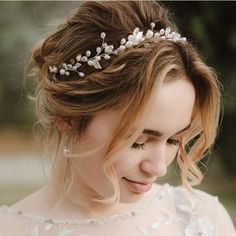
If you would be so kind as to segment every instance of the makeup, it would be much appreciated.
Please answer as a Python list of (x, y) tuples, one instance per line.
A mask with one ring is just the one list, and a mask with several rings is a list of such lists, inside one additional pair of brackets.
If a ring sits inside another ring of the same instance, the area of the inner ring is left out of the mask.
[(152, 186), (152, 183), (145, 184), (132, 181), (128, 179), (124, 178), (122, 178), (125, 182), (131, 191), (135, 192), (136, 193), (142, 193), (146, 192), (150, 190)]

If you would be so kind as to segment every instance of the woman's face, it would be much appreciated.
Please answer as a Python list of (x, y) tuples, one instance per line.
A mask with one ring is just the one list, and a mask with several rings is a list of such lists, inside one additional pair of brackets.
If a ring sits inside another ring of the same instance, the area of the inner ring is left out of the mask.
[[(120, 188), (120, 201), (126, 203), (135, 201), (151, 188), (153, 182), (167, 174), (167, 168), (175, 158), (179, 145), (179, 141), (189, 127), (195, 100), (195, 93), (193, 85), (186, 79), (179, 79), (162, 85), (155, 94), (154, 104), (152, 109), (148, 115), (145, 126), (145, 132), (140, 135), (136, 141), (131, 147), (122, 150), (115, 154), (116, 161), (114, 167), (118, 177)], [(96, 152), (85, 157), (80, 157), (75, 161), (75, 165), (78, 175), (78, 179), (81, 185), (80, 190), (88, 188), (106, 197), (113, 195), (113, 187), (103, 171), (103, 159), (109, 142), (116, 127), (119, 123), (119, 112), (106, 112), (96, 116), (86, 131), (78, 146), (82, 149), (84, 145), (98, 146), (103, 145), (105, 146)]]

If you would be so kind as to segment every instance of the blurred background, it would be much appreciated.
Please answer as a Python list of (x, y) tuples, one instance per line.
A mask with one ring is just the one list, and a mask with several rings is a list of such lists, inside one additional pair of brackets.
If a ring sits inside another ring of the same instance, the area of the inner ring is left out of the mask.
[[(0, 56), (1, 60), (0, 67), (0, 205), (5, 204), (10, 205), (39, 189), (46, 183), (46, 179), (40, 149), (33, 136), (33, 124), (35, 119), (33, 102), (28, 99), (23, 84), (23, 70), (25, 61), (31, 47), (41, 39), (49, 30), (49, 24), (57, 20), (61, 20), (67, 16), (69, 11), (77, 7), (82, 2), (60, 2), (52, 1), (42, 2), (38, 1), (30, 2), (22, 1), (8, 2), (0, 2)], [(236, 226), (236, 160), (235, 156), (236, 136), (236, 74), (235, 70), (236, 42), (236, 2), (190, 1), (164, 1), (163, 4), (168, 7), (170, 13), (180, 30), (181, 35), (192, 41), (204, 57), (207, 64), (216, 70), (220, 80), (224, 86), (224, 118), (218, 139), (212, 156), (204, 159), (201, 166), (205, 176), (204, 180), (198, 188), (217, 196), (227, 209)], [(160, 181), (167, 181), (174, 185), (179, 183), (178, 176), (175, 172), (175, 163), (169, 167), (168, 175)]]

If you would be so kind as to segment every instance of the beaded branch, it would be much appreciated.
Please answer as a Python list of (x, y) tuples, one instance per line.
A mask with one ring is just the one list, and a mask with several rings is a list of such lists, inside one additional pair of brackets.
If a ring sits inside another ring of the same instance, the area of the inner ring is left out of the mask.
[(86, 75), (79, 69), (83, 63), (87, 63), (88, 65), (97, 69), (102, 69), (102, 68), (99, 62), (103, 59), (107, 60), (111, 59), (111, 55), (118, 55), (122, 53), (127, 49), (137, 45), (144, 41), (145, 39), (154, 38), (158, 38), (175, 41), (186, 41), (186, 37), (181, 37), (181, 35), (173, 31), (168, 26), (166, 29), (162, 29), (158, 32), (153, 32), (155, 25), (154, 21), (150, 24), (152, 28), (148, 30), (145, 35), (140, 31), (138, 27), (135, 28), (132, 34), (129, 35), (127, 39), (122, 38), (120, 42), (120, 46), (114, 50), (114, 45), (108, 45), (105, 41), (106, 33), (102, 32), (100, 36), (102, 39), (102, 46), (96, 48), (97, 54), (90, 58), (92, 52), (88, 49), (84, 55), (81, 54), (77, 55), (75, 59), (71, 59), (69, 64), (63, 62), (60, 66), (52, 65), (49, 66), (49, 72), (53, 74), (58, 74), (68, 77), (71, 72), (76, 72), (80, 77), (84, 77)]

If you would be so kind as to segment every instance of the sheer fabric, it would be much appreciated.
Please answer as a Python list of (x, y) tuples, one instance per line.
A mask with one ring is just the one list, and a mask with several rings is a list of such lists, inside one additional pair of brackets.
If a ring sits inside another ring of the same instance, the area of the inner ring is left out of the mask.
[(219, 236), (217, 232), (217, 222), (219, 201), (217, 196), (213, 196), (200, 190), (194, 189), (194, 196), (188, 190), (181, 186), (173, 186), (165, 184), (160, 192), (159, 191), (149, 205), (129, 213), (118, 215), (111, 215), (105, 218), (93, 219), (88, 219), (87, 222), (83, 221), (58, 221), (55, 219), (47, 219), (42, 216), (38, 216), (27, 214), (22, 208), (22, 212), (18, 212), (7, 206), (0, 207), (1, 224), (4, 229), (4, 236), (105, 236), (109, 235), (116, 236), (154, 236), (158, 235), (173, 236)]

